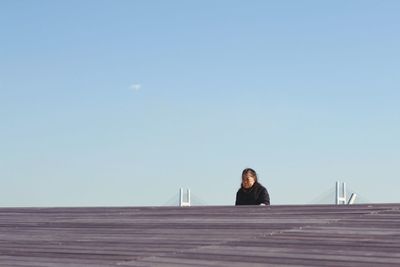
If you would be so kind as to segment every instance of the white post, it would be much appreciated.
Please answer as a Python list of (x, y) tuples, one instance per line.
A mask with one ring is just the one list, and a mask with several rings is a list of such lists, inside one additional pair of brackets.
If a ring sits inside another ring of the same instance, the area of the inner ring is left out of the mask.
[(343, 203), (341, 204), (346, 204), (346, 198), (347, 200), (346, 191), (346, 184), (347, 183), (343, 182), (343, 190), (342, 199), (341, 199)]
[(340, 191), (340, 181), (336, 181), (336, 191), (335, 204), (338, 205), (339, 205)]
[(182, 206), (183, 204), (183, 188), (180, 188), (179, 199), (179, 206)]
[(180, 189), (179, 206), (182, 207), (186, 206), (190, 206), (191, 202), (190, 204), (190, 189), (187, 189), (186, 198), (186, 200), (184, 200), (184, 195), (183, 188), (180, 188)]
[(188, 206), (191, 206), (191, 202), (190, 189), (187, 189), (187, 202)]
[[(335, 201), (336, 205), (345, 204), (346, 204), (346, 185), (343, 181), (342, 186), (342, 188), (340, 188), (340, 183), (338, 180), (336, 183), (336, 197)], [(341, 189), (343, 190), (340, 190)]]

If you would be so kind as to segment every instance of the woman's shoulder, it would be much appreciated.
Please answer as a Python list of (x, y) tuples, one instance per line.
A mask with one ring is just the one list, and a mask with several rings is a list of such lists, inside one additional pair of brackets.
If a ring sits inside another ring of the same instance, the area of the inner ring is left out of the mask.
[(240, 187), (237, 191), (237, 194), (239, 194), (244, 191), (243, 188), (244, 187)]
[(258, 189), (259, 190), (263, 190), (267, 191), (266, 187), (264, 187), (261, 183), (257, 182), (255, 185)]

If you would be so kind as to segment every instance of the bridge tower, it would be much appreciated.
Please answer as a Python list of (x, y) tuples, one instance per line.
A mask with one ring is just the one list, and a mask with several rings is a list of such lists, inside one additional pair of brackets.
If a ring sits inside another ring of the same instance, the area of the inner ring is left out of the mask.
[(180, 188), (179, 197), (179, 205), (180, 207), (191, 206), (190, 191), (190, 189), (187, 189), (186, 194), (185, 196), (184, 193), (183, 188)]
[(357, 194), (353, 193), (351, 195), (347, 203), (346, 190), (346, 184), (344, 181), (341, 185), (339, 180), (336, 183), (336, 188), (335, 203), (336, 205), (347, 204), (349, 205), (354, 204)]

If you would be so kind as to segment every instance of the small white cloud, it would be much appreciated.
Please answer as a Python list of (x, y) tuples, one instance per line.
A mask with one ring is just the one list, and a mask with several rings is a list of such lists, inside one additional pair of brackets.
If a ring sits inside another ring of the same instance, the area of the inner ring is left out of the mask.
[(141, 88), (141, 84), (134, 83), (136, 84), (132, 84), (130, 87), (131, 90), (135, 91), (139, 91)]

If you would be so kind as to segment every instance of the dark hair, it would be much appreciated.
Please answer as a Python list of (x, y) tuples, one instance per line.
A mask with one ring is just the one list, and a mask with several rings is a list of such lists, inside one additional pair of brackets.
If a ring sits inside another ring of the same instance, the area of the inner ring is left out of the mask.
[(258, 183), (258, 179), (257, 174), (255, 170), (251, 168), (245, 168), (242, 173), (242, 179), (243, 181), (243, 177), (248, 174), (249, 174), (255, 178), (255, 183)]

